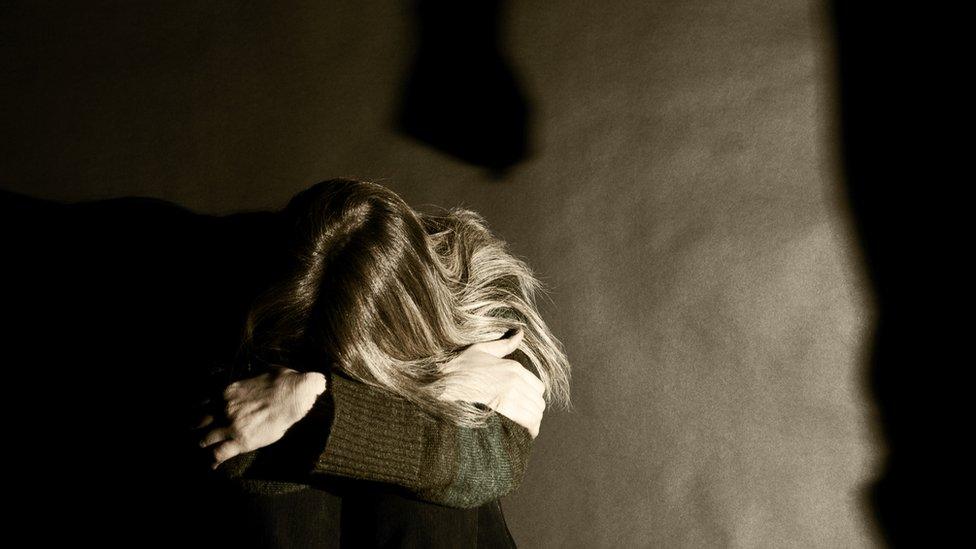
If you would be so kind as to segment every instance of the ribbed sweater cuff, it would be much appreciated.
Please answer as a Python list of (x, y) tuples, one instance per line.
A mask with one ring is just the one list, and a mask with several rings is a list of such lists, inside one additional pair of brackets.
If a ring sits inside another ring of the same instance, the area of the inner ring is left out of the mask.
[(316, 464), (316, 472), (392, 483), (411, 487), (417, 483), (420, 474), (425, 426), (428, 421), (413, 408), (406, 400), (366, 384), (354, 381), (334, 371), (330, 376), (328, 388), (333, 400), (333, 416), (327, 443)]

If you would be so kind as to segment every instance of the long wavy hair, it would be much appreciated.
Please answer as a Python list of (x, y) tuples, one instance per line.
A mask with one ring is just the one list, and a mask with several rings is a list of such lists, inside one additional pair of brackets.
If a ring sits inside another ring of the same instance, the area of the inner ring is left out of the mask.
[(446, 209), (442, 215), (418, 213), (393, 191), (377, 183), (343, 179), (323, 181), (297, 194), (280, 213), (286, 242), (283, 270), (275, 283), (254, 301), (246, 319), (241, 350), (257, 362), (284, 365), (300, 371), (338, 369), (354, 379), (393, 392), (434, 415), (464, 426), (481, 426), (492, 410), (469, 402), (451, 402), (438, 399), (452, 374), (440, 368), (471, 344), (492, 340), (511, 330), (521, 327), (525, 333), (520, 347), (545, 385), (545, 402), (569, 408), (570, 365), (560, 343), (537, 312), (536, 294), (547, 290), (525, 263), (508, 252), (506, 244), (492, 233), (479, 213), (460, 208)]

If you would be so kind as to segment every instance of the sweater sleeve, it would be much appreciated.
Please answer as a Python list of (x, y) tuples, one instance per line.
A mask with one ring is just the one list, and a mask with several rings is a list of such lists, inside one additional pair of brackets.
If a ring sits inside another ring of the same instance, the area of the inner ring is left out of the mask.
[[(497, 413), (490, 414), (486, 427), (476, 428), (459, 427), (447, 421), (433, 418), (402, 397), (352, 379), (338, 372), (330, 372), (327, 389), (307, 416), (293, 426), (281, 441), (264, 448), (232, 458), (221, 467), (225, 475), (237, 479), (252, 490), (263, 492), (288, 491), (308, 481), (335, 476), (397, 485), (420, 500), (458, 508), (477, 507), (514, 491), (519, 487), (527, 466), (533, 440), (528, 430), (507, 417)], [(509, 355), (534, 373), (534, 368), (521, 350)]]
[(330, 386), (333, 400), (333, 417), (325, 448), (314, 464), (314, 474), (328, 474), (396, 484), (405, 488), (420, 499), (452, 507), (467, 508), (478, 506), (517, 490), (525, 471), (533, 440), (527, 429), (500, 414), (493, 413), (483, 428), (463, 428), (443, 420), (430, 418), (409, 401), (338, 374), (332, 374)]

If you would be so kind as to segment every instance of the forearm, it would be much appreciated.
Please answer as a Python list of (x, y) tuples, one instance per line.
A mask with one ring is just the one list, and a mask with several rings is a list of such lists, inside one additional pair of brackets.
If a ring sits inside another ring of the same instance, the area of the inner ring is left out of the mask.
[(527, 430), (504, 416), (493, 414), (484, 428), (462, 428), (445, 421), (430, 418), (409, 402), (380, 390), (338, 375), (332, 375), (330, 384), (334, 406), (329, 435), (323, 451), (314, 465), (313, 474), (328, 474), (396, 484), (405, 488), (421, 499), (454, 507), (474, 507), (511, 492), (520, 484), (531, 448), (532, 439)]
[[(474, 507), (514, 491), (520, 484), (530, 452), (533, 438), (525, 427), (498, 413), (491, 414), (485, 427), (476, 429), (459, 427), (449, 422), (432, 418), (413, 403), (392, 393), (351, 379), (334, 371), (329, 376), (326, 392), (320, 396), (310, 412), (291, 427), (279, 442), (230, 460), (221, 469), (229, 477), (291, 483), (315, 482), (318, 477), (335, 476), (387, 483), (402, 487), (419, 499), (454, 507)], [(517, 361), (529, 363), (523, 354), (515, 353)]]

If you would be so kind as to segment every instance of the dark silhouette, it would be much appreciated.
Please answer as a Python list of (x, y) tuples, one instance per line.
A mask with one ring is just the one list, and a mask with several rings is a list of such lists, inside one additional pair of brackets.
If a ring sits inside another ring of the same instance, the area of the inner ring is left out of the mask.
[[(234, 349), (247, 296), (257, 290), (263, 279), (262, 245), (271, 243), (266, 214), (249, 214), (220, 218), (198, 215), (164, 201), (145, 198), (125, 198), (77, 204), (63, 204), (0, 191), (5, 272), (9, 275), (4, 298), (9, 340), (5, 357), (7, 387), (23, 398), (8, 399), (8, 417), (17, 418), (9, 440), (14, 470), (23, 482), (13, 494), (33, 504), (24, 509), (19, 524), (30, 531), (33, 541), (99, 540), (108, 544), (147, 539), (178, 542), (193, 532), (199, 542), (226, 542), (234, 532), (220, 526), (233, 511), (231, 500), (208, 488), (210, 477), (203, 452), (190, 452), (198, 435), (191, 430), (199, 405), (223, 378)], [(205, 535), (222, 531), (215, 540)]]
[[(965, 286), (953, 284), (952, 259), (972, 246), (959, 241), (954, 210), (956, 175), (949, 172), (959, 158), (948, 144), (951, 132), (942, 126), (958, 115), (946, 78), (960, 67), (952, 64), (952, 49), (940, 45), (941, 37), (951, 35), (945, 14), (930, 10), (837, 1), (830, 3), (836, 34), (842, 169), (847, 194), (877, 306), (877, 320), (869, 350), (868, 387), (876, 403), (887, 453), (880, 474), (869, 490), (868, 502), (888, 544), (895, 546), (937, 545), (936, 539), (951, 539), (953, 526), (966, 526), (951, 519), (952, 506), (938, 491), (955, 488), (959, 480), (943, 448), (947, 440), (936, 435), (951, 416), (943, 412), (943, 404), (951, 400), (943, 373), (959, 364), (957, 353), (966, 340), (953, 333), (953, 316)], [(931, 455), (931, 464), (923, 466), (922, 455)]]
[[(101, 546), (129, 546), (151, 540), (162, 546), (253, 547), (373, 547), (393, 545), (459, 547), (501, 532), (508, 537), (488, 542), (513, 546), (497, 501), (465, 510), (416, 500), (407, 490), (393, 485), (334, 477), (317, 479), (315, 488), (274, 495), (246, 496), (209, 469), (210, 454), (196, 446), (204, 432), (193, 429), (204, 411), (219, 413), (222, 389), (235, 378), (248, 377), (237, 362), (245, 314), (253, 299), (278, 276), (284, 252), (278, 213), (250, 212), (218, 217), (198, 214), (163, 200), (133, 197), (65, 204), (0, 190), (0, 250), (8, 276), (3, 298), (8, 340), (3, 356), (5, 368), (8, 464), (15, 476), (7, 497), (16, 504), (16, 524), (34, 543), (60, 545), (97, 540)], [(323, 449), (332, 413), (332, 399), (323, 398), (275, 444), (259, 450), (251, 473), (280, 481), (307, 470)]]
[(528, 133), (529, 107), (515, 75), (500, 46), (500, 23), (503, 5), (502, 0), (476, 0), (469, 2), (453, 2), (442, 0), (417, 0), (416, 7), (419, 35), (415, 61), (407, 81), (397, 124), (399, 130), (463, 161), (487, 168), (497, 177), (529, 155)]

